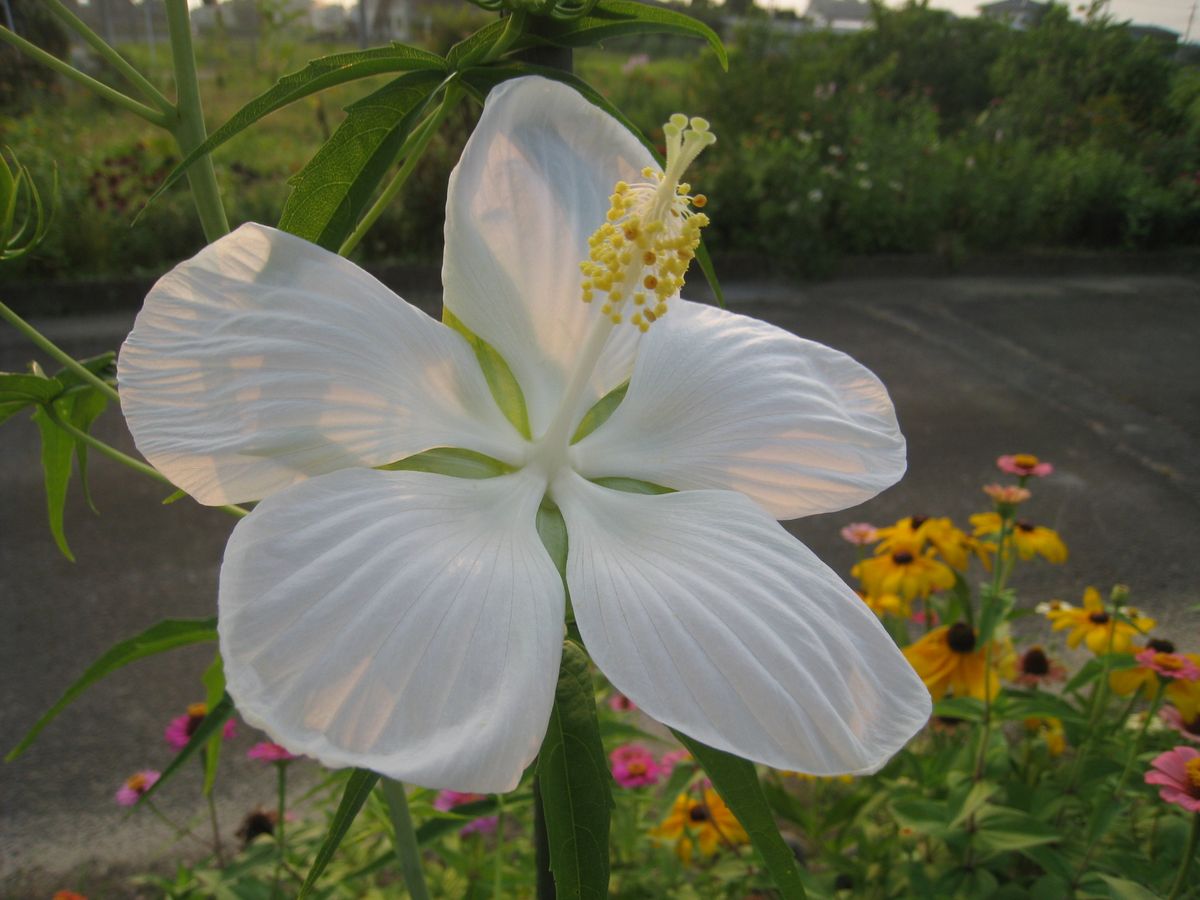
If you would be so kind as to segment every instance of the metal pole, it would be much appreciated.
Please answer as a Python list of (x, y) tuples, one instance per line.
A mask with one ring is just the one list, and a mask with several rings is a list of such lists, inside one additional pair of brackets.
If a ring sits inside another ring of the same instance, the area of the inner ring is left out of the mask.
[(365, 50), (368, 46), (368, 36), (366, 0), (359, 0), (358, 9), (360, 47)]
[(150, 65), (152, 69), (156, 68), (157, 63), (156, 54), (156, 40), (153, 23), (153, 13), (152, 0), (143, 0), (142, 7), (143, 5), (144, 18), (148, 44)]

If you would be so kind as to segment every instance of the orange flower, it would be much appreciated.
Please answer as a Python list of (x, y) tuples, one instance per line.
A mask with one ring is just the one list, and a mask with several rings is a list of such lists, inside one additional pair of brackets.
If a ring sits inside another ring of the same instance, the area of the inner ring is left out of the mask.
[(988, 663), (986, 648), (977, 648), (977, 632), (965, 622), (936, 628), (913, 644), (903, 649), (903, 653), (927, 687), (936, 702), (949, 692), (955, 696), (967, 696), (979, 699), (994, 698), (999, 691), (1001, 677), (1011, 677), (1015, 666), (1011, 643), (1006, 640), (991, 642), (990, 667)]
[(704, 788), (701, 797), (688, 793), (680, 793), (673, 803), (671, 811), (661, 824), (650, 831), (654, 837), (675, 842), (676, 853), (683, 862), (690, 862), (694, 847), (698, 845), (701, 855), (712, 856), (720, 845), (731, 846), (747, 843), (749, 839), (744, 829), (713, 788)]
[(1130, 651), (1133, 638), (1154, 628), (1155, 621), (1130, 608), (1125, 611), (1130, 621), (1123, 621), (1108, 611), (1098, 591), (1092, 586), (1085, 590), (1082, 608), (1067, 607), (1049, 610), (1046, 614), (1055, 631), (1071, 629), (1067, 637), (1068, 646), (1074, 648), (1084, 641), (1090, 651), (1098, 655), (1108, 652), (1123, 653)]

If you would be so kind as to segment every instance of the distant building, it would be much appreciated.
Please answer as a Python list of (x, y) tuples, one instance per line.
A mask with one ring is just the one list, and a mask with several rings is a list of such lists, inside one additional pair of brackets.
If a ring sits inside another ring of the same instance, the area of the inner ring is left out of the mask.
[(803, 16), (813, 27), (830, 30), (836, 33), (844, 33), (860, 31), (869, 25), (871, 18), (871, 8), (869, 3), (858, 0), (810, 0), (809, 5)]
[(1039, 2), (1035, 0), (1000, 0), (977, 7), (983, 17), (1002, 22), (1016, 30), (1028, 30), (1038, 25), (1049, 9), (1051, 4)]

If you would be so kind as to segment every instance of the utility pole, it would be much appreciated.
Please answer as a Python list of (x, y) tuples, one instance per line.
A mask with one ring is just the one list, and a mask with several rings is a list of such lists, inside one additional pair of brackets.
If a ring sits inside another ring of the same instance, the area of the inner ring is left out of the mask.
[(368, 46), (368, 19), (366, 5), (366, 0), (359, 0), (358, 7), (358, 12), (360, 47), (365, 50)]

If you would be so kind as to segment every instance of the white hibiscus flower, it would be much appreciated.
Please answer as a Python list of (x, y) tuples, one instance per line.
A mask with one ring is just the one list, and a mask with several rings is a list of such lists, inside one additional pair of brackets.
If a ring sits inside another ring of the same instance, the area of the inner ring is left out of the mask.
[[(204, 504), (262, 501), (232, 532), (219, 577), (220, 640), (230, 691), (243, 717), (289, 748), (333, 766), (360, 766), (419, 785), (491, 792), (512, 789), (539, 749), (551, 710), (563, 636), (564, 586), (534, 527), (540, 504), (557, 504), (568, 530), (567, 588), (587, 651), (615, 686), (651, 716), (703, 742), (776, 767), (822, 774), (871, 771), (902, 746), (928, 717), (929, 696), (865, 603), (776, 521), (856, 505), (897, 480), (905, 466), (905, 446), (884, 386), (850, 357), (750, 318), (669, 297), (670, 311), (644, 333), (581, 299), (581, 267), (619, 179), (635, 185), (653, 159), (618, 123), (558, 83), (529, 77), (495, 89), (450, 181), (443, 276), (447, 311), (503, 356), (522, 391), (525, 411), (517, 426), (501, 411), (467, 339), (406, 303), (352, 263), (267, 226), (245, 225), (174, 269), (153, 287), (119, 358), (124, 411), (139, 448), (157, 468)], [(443, 446), (483, 453), (507, 465), (506, 475), (474, 479), (376, 467)], [(609, 419), (573, 444), (578, 423), (595, 401), (628, 382), (627, 394)], [(599, 483), (615, 475), (674, 488), (659, 496), (624, 492)], [(667, 165), (667, 191), (682, 173)]]

